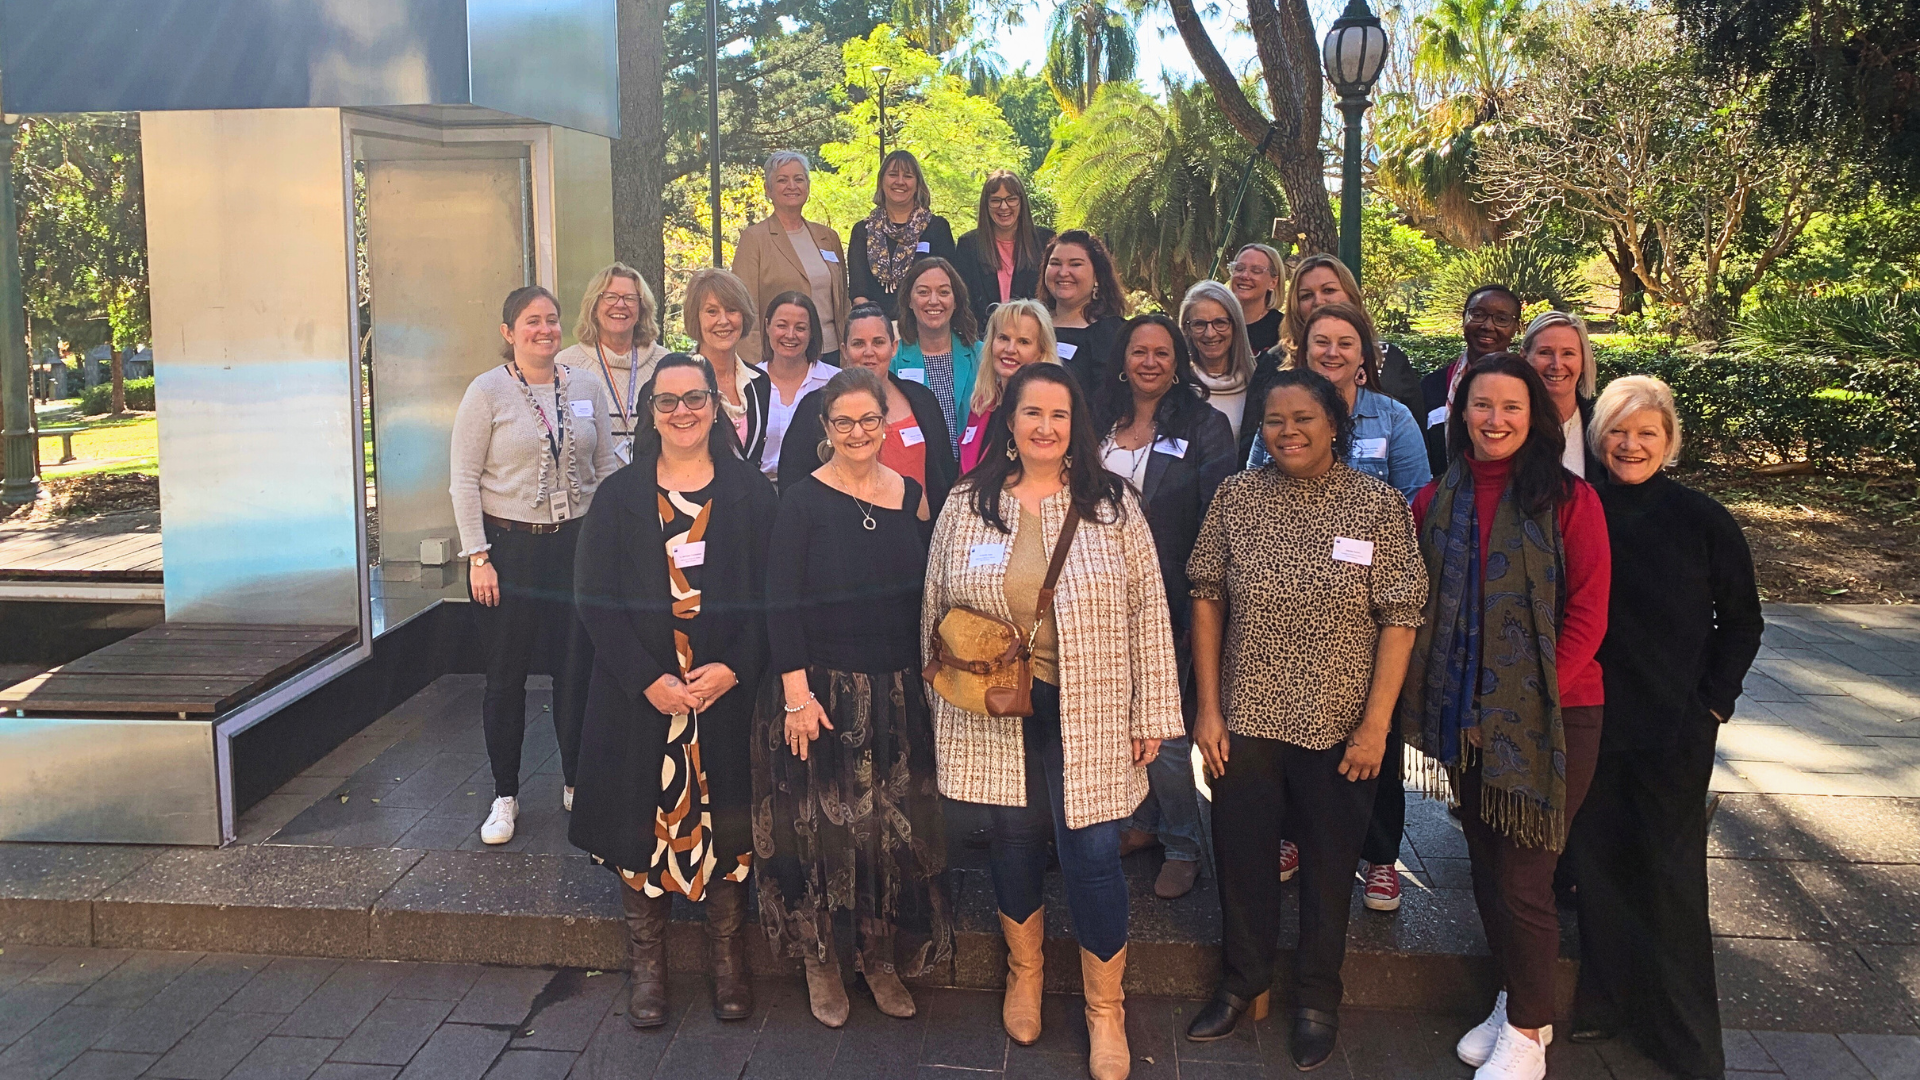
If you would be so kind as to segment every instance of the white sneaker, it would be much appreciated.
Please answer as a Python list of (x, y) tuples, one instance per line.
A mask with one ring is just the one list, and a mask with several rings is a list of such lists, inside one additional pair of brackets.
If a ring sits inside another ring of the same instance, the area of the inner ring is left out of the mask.
[(1510, 1024), (1503, 1023), (1492, 1055), (1476, 1071), (1474, 1080), (1546, 1080), (1545, 1040), (1549, 1037), (1542, 1028), (1542, 1042), (1538, 1042), (1522, 1033)]
[(489, 815), (481, 829), (481, 838), (484, 843), (491, 845), (503, 844), (511, 841), (514, 835), (518, 809), (516, 797), (500, 797), (493, 800)]
[(574, 787), (568, 786), (563, 788), (563, 808), (570, 813), (573, 808), (574, 794)]
[(1476, 1068), (1486, 1063), (1492, 1055), (1501, 1030), (1506, 1026), (1507, 1014), (1507, 993), (1503, 990), (1498, 993), (1493, 1009), (1487, 1018), (1460, 1038), (1456, 1046), (1456, 1054), (1463, 1063)]

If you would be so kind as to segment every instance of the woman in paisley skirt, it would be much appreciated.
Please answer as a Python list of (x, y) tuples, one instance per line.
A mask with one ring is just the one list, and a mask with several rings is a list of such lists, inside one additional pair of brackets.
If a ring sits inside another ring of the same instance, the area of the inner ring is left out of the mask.
[(570, 841), (619, 873), (633, 968), (628, 1018), (635, 1027), (660, 1026), (668, 1018), (664, 934), (674, 893), (705, 904), (712, 957), (714, 1014), (722, 1020), (743, 1019), (753, 1012), (745, 945), (746, 881), (752, 858), (748, 737), (755, 697), (766, 667), (765, 576), (767, 547), (778, 502), (771, 485), (752, 464), (739, 459), (733, 424), (716, 424), (719, 396), (713, 368), (701, 358), (669, 353), (642, 395), (652, 421), (636, 438), (633, 463), (608, 479), (583, 526), (576, 566), (578, 614), (596, 646)]
[(833, 938), (835, 912), (851, 913), (858, 969), (882, 1013), (901, 1018), (915, 1016), (916, 1005), (898, 975), (917, 976), (952, 956), (951, 911), (939, 879), (946, 864), (930, 715), (919, 672), (918, 623), (927, 557), (925, 507), (918, 482), (880, 463), (889, 430), (886, 386), (873, 370), (849, 366), (819, 391), (826, 462), (783, 492), (767, 574), (770, 665), (782, 684), (770, 687), (756, 718), (753, 743), (754, 829), (761, 922), (776, 951), (805, 959), (811, 1010), (824, 1025), (839, 1028), (850, 1013)]

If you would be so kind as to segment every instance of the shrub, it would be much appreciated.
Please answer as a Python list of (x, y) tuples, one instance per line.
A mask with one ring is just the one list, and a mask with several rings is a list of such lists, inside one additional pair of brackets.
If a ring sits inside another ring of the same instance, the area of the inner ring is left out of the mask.
[(1592, 287), (1583, 274), (1580, 260), (1532, 238), (1488, 245), (1461, 254), (1435, 272), (1426, 305), (1429, 315), (1451, 319), (1464, 309), (1466, 299), (1473, 289), (1489, 284), (1503, 284), (1517, 292), (1525, 305), (1544, 300), (1557, 310), (1571, 311), (1588, 298)]
[(1754, 357), (1816, 356), (1852, 360), (1895, 360), (1920, 361), (1920, 291), (1881, 290), (1872, 292), (1814, 297), (1799, 296), (1770, 301), (1756, 306), (1736, 322), (1728, 344), (1738, 354)]
[[(155, 408), (154, 381), (152, 377), (124, 380), (125, 405), (129, 410), (151, 411)], [(84, 390), (81, 399), (80, 412), (84, 415), (98, 415), (108, 413), (112, 406), (112, 387), (109, 381)]]

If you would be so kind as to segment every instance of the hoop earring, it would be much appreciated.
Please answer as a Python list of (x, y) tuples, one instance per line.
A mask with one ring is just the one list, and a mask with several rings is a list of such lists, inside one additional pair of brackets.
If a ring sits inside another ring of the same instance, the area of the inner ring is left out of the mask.
[(1123, 384), (1128, 382), (1126, 373), (1123, 369), (1118, 375), (1118, 381)]
[(1011, 462), (1017, 462), (1019, 458), (1018, 452), (1015, 446), (1010, 442), (1006, 450), (1006, 457)]

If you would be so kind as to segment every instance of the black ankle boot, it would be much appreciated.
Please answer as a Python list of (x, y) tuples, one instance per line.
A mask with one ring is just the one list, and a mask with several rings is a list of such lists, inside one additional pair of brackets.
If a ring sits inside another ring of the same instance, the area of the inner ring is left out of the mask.
[(743, 927), (746, 913), (745, 886), (738, 882), (718, 880), (709, 883), (705, 901), (713, 977), (713, 1009), (715, 1017), (721, 1020), (738, 1020), (748, 1018), (753, 1010), (752, 989)]
[(1309, 1071), (1325, 1063), (1331, 1055), (1337, 1041), (1338, 1023), (1337, 1013), (1301, 1008), (1295, 1010), (1291, 1035), (1291, 1056), (1296, 1068), (1302, 1071)]
[(627, 1011), (629, 1023), (636, 1028), (650, 1028), (664, 1025), (668, 1017), (664, 931), (670, 918), (671, 896), (650, 897), (639, 890), (623, 885), (621, 889), (624, 913), (630, 938), (630, 998)]
[(1220, 990), (1213, 999), (1199, 1011), (1187, 1029), (1186, 1037), (1189, 1041), (1204, 1042), (1224, 1039), (1232, 1035), (1240, 1018), (1250, 1006), (1250, 1002)]

